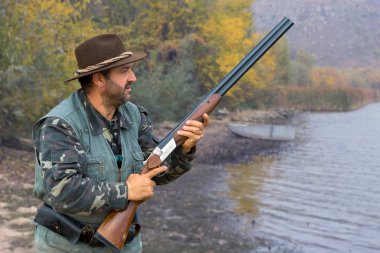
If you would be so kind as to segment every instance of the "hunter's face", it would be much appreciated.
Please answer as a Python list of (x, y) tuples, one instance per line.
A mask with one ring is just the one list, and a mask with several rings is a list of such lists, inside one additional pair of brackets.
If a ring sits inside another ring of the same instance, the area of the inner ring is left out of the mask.
[(116, 107), (128, 101), (131, 97), (131, 91), (132, 91), (131, 87), (133, 83), (137, 80), (135, 75), (132, 70), (130, 64), (126, 64), (128, 65), (124, 65), (110, 69), (110, 71), (106, 80), (106, 85), (105, 89), (104, 94), (107, 104)]

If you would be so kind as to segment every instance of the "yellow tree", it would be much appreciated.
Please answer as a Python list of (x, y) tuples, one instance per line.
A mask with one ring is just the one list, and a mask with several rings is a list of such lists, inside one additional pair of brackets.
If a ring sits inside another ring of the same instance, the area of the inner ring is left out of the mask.
[(120, 27), (120, 31), (128, 40), (133, 46), (144, 47), (145, 50), (149, 50), (156, 49), (162, 41), (173, 41), (177, 42), (188, 34), (197, 30), (199, 24), (205, 17), (204, 13), (205, 11), (205, 3), (201, 0), (180, 0), (176, 1), (166, 0), (152, 0), (150, 1), (138, 0), (137, 0), (122, 4), (136, 11), (133, 20), (131, 19), (126, 26)]
[(315, 85), (328, 87), (339, 86), (346, 86), (348, 85), (348, 81), (347, 79), (341, 71), (333, 67), (320, 67), (316, 68), (313, 68), (312, 72), (312, 76), (313, 84)]
[[(208, 20), (201, 27), (202, 35), (213, 50), (213, 54), (209, 56), (214, 59), (200, 59), (200, 64), (204, 66), (204, 70), (209, 74), (211, 80), (215, 84), (233, 68), (254, 46), (263, 35), (253, 33), (252, 14), (250, 8), (254, 0), (238, 0), (234, 1), (224, 0), (215, 0), (209, 7), (209, 13)], [(274, 57), (267, 53), (267, 54), (260, 62), (256, 64), (255, 69), (249, 71), (236, 87), (227, 94), (236, 102), (243, 101), (247, 98), (253, 95), (254, 90), (264, 88), (269, 81), (273, 80), (275, 69), (275, 62)], [(215, 64), (209, 64), (210, 61)], [(208, 85), (214, 85), (210, 83)]]
[(79, 1), (74, 3), (70, 1), (40, 0), (4, 0), (5, 23), (2, 24), (12, 42), (11, 47), (12, 51), (8, 52), (9, 58), (9, 64), (3, 74), (4, 85), (12, 88), (13, 97), (5, 97), (3, 103), (9, 105), (10, 110), (22, 120), (24, 124), (34, 120), (42, 114), (76, 88), (72, 85), (67, 86), (63, 84), (63, 80), (72, 76), (75, 69), (76, 69), (73, 50), (77, 44), (92, 35), (97, 34), (98, 30), (91, 20), (81, 18), (81, 14), (89, 1)]

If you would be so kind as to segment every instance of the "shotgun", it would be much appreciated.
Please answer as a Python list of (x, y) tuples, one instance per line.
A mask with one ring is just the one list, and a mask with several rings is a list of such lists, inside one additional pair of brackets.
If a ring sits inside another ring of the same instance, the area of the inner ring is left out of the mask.
[[(204, 113), (210, 114), (219, 103), (223, 97), (242, 76), (290, 29), (293, 24), (288, 18), (284, 17), (239, 63), (232, 69), (230, 73), (225, 76), (219, 84), (206, 95), (204, 99), (173, 128), (156, 147), (146, 161), (142, 170), (142, 174), (146, 173), (152, 169), (158, 167), (170, 154), (174, 149), (185, 141), (187, 137), (179, 136), (177, 133), (184, 125), (187, 120), (195, 120), (202, 121)], [(113, 211), (108, 215), (95, 234), (94, 237), (103, 243), (116, 253), (120, 252), (124, 245), (138, 206), (141, 202), (129, 201), (126, 208), (121, 211)]]

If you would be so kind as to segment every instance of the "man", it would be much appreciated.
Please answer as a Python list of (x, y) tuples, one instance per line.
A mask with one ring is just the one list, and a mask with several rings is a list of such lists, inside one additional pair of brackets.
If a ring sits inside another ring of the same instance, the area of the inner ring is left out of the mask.
[[(126, 51), (120, 38), (113, 34), (105, 34), (89, 39), (78, 46), (75, 51), (78, 68), (76, 76), (66, 81), (67, 82), (78, 79), (82, 88), (63, 101), (35, 124), (33, 131), (36, 153), (35, 185), (34, 194), (46, 204), (37, 212), (35, 240), (36, 252), (112, 252), (92, 236), (111, 210), (123, 210), (129, 201), (143, 201), (152, 197), (155, 184), (166, 184), (189, 170), (194, 157), (195, 145), (204, 136), (204, 127), (208, 125), (209, 119), (205, 113), (203, 123), (191, 120), (178, 134), (187, 137), (186, 141), (174, 150), (169, 158), (165, 160), (166, 166), (156, 168), (145, 174), (140, 174), (143, 163), (158, 142), (152, 133), (152, 125), (145, 109), (129, 102), (133, 85), (136, 80), (131, 64), (146, 57), (146, 53)], [(130, 238), (130, 242), (125, 245), (122, 252), (141, 252), (141, 235), (135, 230), (135, 237)], [(138, 217), (135, 217), (135, 227), (138, 228)]]

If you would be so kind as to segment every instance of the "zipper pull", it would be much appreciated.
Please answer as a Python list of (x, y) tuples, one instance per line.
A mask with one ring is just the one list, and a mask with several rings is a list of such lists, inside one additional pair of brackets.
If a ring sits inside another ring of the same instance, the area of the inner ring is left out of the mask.
[(123, 158), (123, 156), (121, 155), (115, 155), (116, 163), (117, 161), (118, 171), (118, 181), (121, 182), (121, 175), (122, 177), (121, 172), (122, 172), (121, 169)]
[(116, 162), (120, 162), (120, 164), (123, 160), (123, 156), (121, 155), (115, 155)]

